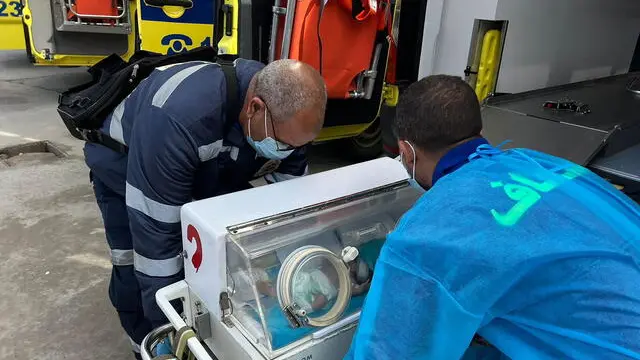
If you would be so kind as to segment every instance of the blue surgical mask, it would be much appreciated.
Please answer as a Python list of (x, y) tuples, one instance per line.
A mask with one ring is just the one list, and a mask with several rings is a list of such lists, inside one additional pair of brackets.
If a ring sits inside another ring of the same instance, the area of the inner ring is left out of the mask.
[[(278, 141), (268, 136), (267, 119), (267, 114), (266, 110), (264, 111), (265, 115), (264, 120), (265, 132), (266, 138), (262, 140), (257, 142), (251, 138), (251, 119), (249, 119), (247, 140), (249, 144), (253, 147), (258, 155), (265, 158), (272, 160), (282, 160), (289, 156), (294, 150), (279, 150), (279, 146)], [(285, 147), (284, 144), (280, 146)]]
[(425, 188), (420, 185), (417, 181), (415, 177), (416, 161), (416, 153), (414, 148), (412, 144), (407, 141), (404, 141), (411, 149), (413, 153), (413, 164), (412, 169), (413, 170), (409, 171), (404, 163), (403, 159), (403, 155), (401, 152), (400, 160), (404, 167), (407, 172), (411, 177), (409, 181), (410, 185), (417, 190), (421, 192), (421, 193), (426, 191)]

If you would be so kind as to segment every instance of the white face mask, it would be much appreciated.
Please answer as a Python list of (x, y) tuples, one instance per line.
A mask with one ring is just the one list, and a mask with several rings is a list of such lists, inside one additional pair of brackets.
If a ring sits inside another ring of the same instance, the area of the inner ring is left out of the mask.
[(414, 148), (412, 144), (405, 140), (404, 141), (411, 149), (413, 153), (413, 163), (411, 171), (408, 170), (406, 165), (403, 160), (403, 155), (401, 152), (400, 159), (400, 160), (408, 174), (412, 177), (409, 181), (412, 187), (422, 192), (426, 191), (417, 181), (415, 177), (416, 167), (416, 153)]

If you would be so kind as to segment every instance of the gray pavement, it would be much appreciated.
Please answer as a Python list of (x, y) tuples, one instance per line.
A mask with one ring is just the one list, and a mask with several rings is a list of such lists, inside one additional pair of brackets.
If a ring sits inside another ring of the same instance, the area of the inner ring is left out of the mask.
[(107, 292), (110, 264), (101, 221), (88, 179), (88, 173), (82, 158), (82, 143), (68, 135), (56, 112), (57, 91), (87, 79), (83, 68), (36, 68), (28, 63), (24, 52), (0, 52), (0, 147), (40, 140), (51, 140), (69, 154), (64, 160), (51, 155), (24, 155), (11, 158), (12, 166), (0, 166), (0, 294), (0, 359), (125, 359), (132, 358), (127, 338), (120, 329), (118, 319), (107, 298)]
[[(107, 296), (110, 263), (101, 220), (88, 179), (88, 171), (82, 157), (82, 143), (67, 133), (56, 112), (57, 92), (87, 80), (84, 68), (37, 68), (28, 63), (24, 52), (0, 52), (0, 148), (40, 140), (50, 140), (69, 155), (65, 159), (49, 154), (27, 154), (0, 161), (0, 295), (0, 359), (132, 359), (129, 345)], [(314, 173), (348, 163), (332, 155), (337, 152), (330, 147), (314, 147), (311, 160)]]

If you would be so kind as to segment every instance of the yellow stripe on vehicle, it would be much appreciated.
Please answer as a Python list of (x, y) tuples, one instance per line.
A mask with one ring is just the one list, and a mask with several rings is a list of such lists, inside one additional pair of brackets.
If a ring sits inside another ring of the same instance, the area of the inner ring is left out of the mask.
[(316, 138), (315, 142), (321, 142), (340, 139), (345, 138), (353, 137), (359, 135), (369, 128), (369, 127), (373, 122), (369, 123), (350, 125), (332, 126), (323, 128), (321, 132), (317, 138)]

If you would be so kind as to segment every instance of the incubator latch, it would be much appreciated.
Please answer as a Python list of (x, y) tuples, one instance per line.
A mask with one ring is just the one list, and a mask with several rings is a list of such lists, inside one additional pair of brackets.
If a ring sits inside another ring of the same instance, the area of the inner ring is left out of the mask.
[(223, 323), (229, 327), (232, 327), (233, 325), (229, 318), (230, 318), (230, 316), (233, 312), (233, 306), (230, 300), (227, 292), (223, 292), (220, 294), (220, 298), (219, 303), (222, 315), (222, 319)]
[(195, 312), (194, 316), (193, 327), (202, 340), (211, 337), (212, 335), (210, 317), (210, 315), (208, 311), (200, 301), (196, 301), (194, 305), (195, 305)]
[(308, 321), (307, 314), (305, 310), (300, 308), (297, 304), (293, 303), (292, 304), (284, 307), (283, 311), (288, 321), (293, 328), (299, 328), (306, 325)]

